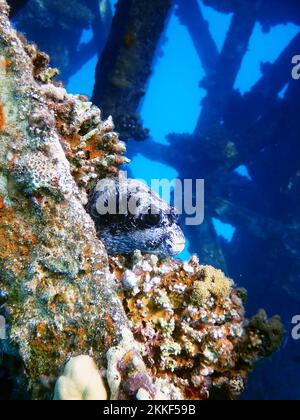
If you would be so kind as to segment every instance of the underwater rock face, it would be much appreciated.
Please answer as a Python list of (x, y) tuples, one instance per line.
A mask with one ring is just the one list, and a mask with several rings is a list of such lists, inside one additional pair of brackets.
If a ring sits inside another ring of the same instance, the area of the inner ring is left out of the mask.
[[(10, 394), (36, 399), (53, 399), (55, 382), (62, 376), (74, 377), (69, 369), (79, 357), (92, 357), (98, 369), (107, 368), (106, 377), (112, 399), (200, 399), (224, 397), (235, 398), (242, 392), (247, 376), (256, 360), (273, 352), (281, 344), (282, 330), (278, 317), (268, 321), (263, 311), (249, 325), (244, 318), (241, 294), (222, 273), (210, 267), (201, 267), (196, 259), (184, 264), (171, 259), (161, 261), (157, 257), (136, 253), (132, 258), (114, 257), (109, 262), (105, 247), (97, 237), (94, 223), (84, 209), (88, 193), (98, 179), (118, 173), (118, 168), (124, 161), (124, 146), (113, 131), (113, 120), (102, 121), (100, 111), (81, 96), (68, 95), (62, 85), (51, 81), (56, 71), (47, 67), (49, 58), (16, 34), (8, 20), (8, 8), (5, 0), (0, 0), (0, 303), (8, 328), (8, 340), (0, 340), (0, 349), (4, 356), (3, 360), (9, 376), (15, 378)], [(75, 363), (76, 378), (82, 378), (82, 363)]]
[[(25, 391), (29, 390), (31, 398), (52, 398), (54, 383), (66, 362), (73, 357), (94, 353), (97, 366), (101, 367), (105, 361), (106, 350), (120, 343), (125, 326), (129, 334), (128, 322), (120, 301), (115, 294), (115, 285), (108, 270), (107, 254), (103, 245), (97, 238), (94, 224), (82, 206), (86, 201), (84, 172), (95, 156), (88, 154), (74, 164), (75, 157), (69, 152), (69, 163), (65, 155), (70, 132), (87, 136), (92, 130), (106, 151), (105, 155), (110, 163), (103, 168), (105, 175), (111, 166), (116, 170), (114, 156), (110, 149), (117, 144), (116, 135), (108, 145), (98, 133), (110, 133), (111, 123), (101, 122), (99, 110), (95, 110), (80, 96), (68, 96), (61, 86), (52, 85), (48, 77), (54, 73), (46, 67), (47, 57), (20, 39), (10, 25), (8, 19), (8, 9), (5, 1), (0, 0), (0, 105), (1, 111), (0, 144), (0, 251), (1, 301), (8, 326), (8, 340), (0, 341), (1, 349), (8, 357), (19, 357), (22, 367), (14, 385)], [(82, 138), (77, 136), (79, 150), (84, 150)], [(73, 119), (68, 113), (70, 108)], [(77, 178), (77, 185), (72, 175)]]
[(249, 322), (245, 319), (243, 301), (245, 291), (236, 289), (233, 282), (220, 271), (208, 266), (200, 266), (197, 258), (193, 257), (189, 262), (184, 263), (170, 259), (160, 260), (155, 256), (143, 256), (137, 251), (131, 260), (120, 257), (111, 258), (110, 266), (115, 279), (119, 282), (119, 293), (132, 326), (133, 332), (149, 372), (155, 378), (154, 383), (155, 394), (162, 399), (210, 399), (218, 398), (235, 399), (240, 396), (245, 387), (248, 375), (260, 358), (271, 354), (279, 348), (282, 342), (284, 332), (278, 316), (268, 320), (263, 310)]

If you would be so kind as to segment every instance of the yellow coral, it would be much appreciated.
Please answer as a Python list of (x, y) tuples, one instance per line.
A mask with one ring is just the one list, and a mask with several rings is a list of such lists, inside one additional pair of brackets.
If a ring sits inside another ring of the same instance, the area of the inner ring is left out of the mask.
[(191, 297), (192, 303), (198, 306), (202, 306), (209, 298), (211, 296), (218, 298), (225, 299), (229, 297), (232, 289), (233, 283), (230, 279), (226, 278), (224, 274), (221, 270), (218, 270), (211, 266), (202, 266), (199, 275), (200, 280), (194, 283), (193, 291)]
[(195, 306), (199, 307), (203, 305), (208, 299), (210, 297), (210, 293), (205, 282), (201, 281), (197, 281), (194, 285), (193, 291), (191, 295), (191, 301)]

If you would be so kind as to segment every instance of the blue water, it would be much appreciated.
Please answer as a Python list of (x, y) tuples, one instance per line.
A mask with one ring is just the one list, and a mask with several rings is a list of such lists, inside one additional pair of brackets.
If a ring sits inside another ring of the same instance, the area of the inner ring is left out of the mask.
[[(68, 91), (71, 93), (76, 94), (79, 92), (91, 97), (93, 91), (95, 80), (95, 71), (98, 60), (98, 56), (99, 55), (95, 54), (92, 59), (91, 59), (76, 73), (69, 79), (67, 86)], [(87, 43), (90, 41), (93, 35), (91, 29), (87, 30), (84, 30), (81, 37), (79, 48), (81, 44)]]
[(260, 67), (261, 63), (268, 62), (273, 64), (280, 54), (299, 31), (299, 27), (293, 24), (279, 25), (272, 27), (269, 33), (264, 33), (260, 24), (257, 23), (253, 32), (249, 47), (249, 51), (245, 56), (237, 79), (235, 84), (235, 88), (239, 89), (242, 94), (250, 90), (251, 88), (262, 75)]

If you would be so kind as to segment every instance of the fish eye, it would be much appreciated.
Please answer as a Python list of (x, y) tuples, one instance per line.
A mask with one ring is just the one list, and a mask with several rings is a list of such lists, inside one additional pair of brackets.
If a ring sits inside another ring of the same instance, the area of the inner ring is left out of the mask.
[(153, 226), (154, 226), (160, 223), (161, 219), (161, 218), (159, 214), (150, 214), (152, 213), (148, 214), (142, 215), (142, 221), (144, 225)]

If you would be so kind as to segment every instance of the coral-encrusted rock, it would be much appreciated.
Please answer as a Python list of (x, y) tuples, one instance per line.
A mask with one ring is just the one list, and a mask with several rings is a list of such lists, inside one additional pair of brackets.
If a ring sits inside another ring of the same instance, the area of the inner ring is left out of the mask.
[[(60, 139), (67, 157), (71, 166), (71, 172), (81, 191), (90, 191), (98, 179), (116, 174), (119, 167), (123, 164), (130, 161), (121, 155), (126, 151), (125, 144), (118, 139), (118, 135), (114, 131), (114, 125), (111, 117), (105, 121), (101, 121), (101, 114), (100, 110), (92, 105), (85, 97), (79, 96), (65, 95), (63, 101), (55, 100), (52, 95), (52, 101), (49, 102), (49, 106), (54, 110), (57, 130), (60, 135)], [(57, 96), (62, 93), (60, 87)], [(54, 85), (51, 89), (55, 90)]]
[(269, 321), (265, 313), (261, 312), (248, 323), (245, 318), (241, 291), (235, 288), (233, 282), (225, 277), (221, 271), (208, 266), (200, 266), (195, 256), (187, 263), (171, 260), (159, 261), (155, 256), (143, 256), (137, 252), (131, 262), (120, 257), (111, 259), (111, 271), (120, 285), (120, 295), (124, 303), (136, 339), (139, 343), (145, 362), (151, 375), (159, 379), (154, 382), (156, 397), (159, 391), (161, 398), (208, 399), (218, 395), (232, 399), (237, 398), (244, 389), (249, 372), (253, 369), (255, 361), (276, 351), (282, 342), (283, 330), (280, 320), (276, 317)]
[(130, 161), (122, 155), (126, 150), (125, 144), (119, 140), (118, 135), (114, 130), (114, 125), (111, 117), (104, 121), (101, 118), (101, 111), (90, 102), (85, 96), (68, 94), (65, 88), (58, 83), (52, 82), (51, 79), (57, 74), (55, 70), (48, 68), (48, 57), (37, 50), (36, 46), (26, 44), (26, 40), (22, 40), (25, 49), (33, 64), (33, 74), (36, 80), (41, 83), (40, 88), (40, 94), (49, 111), (44, 116), (42, 111), (37, 111), (36, 115), (31, 116), (32, 122), (31, 133), (38, 135), (46, 134), (48, 126), (55, 127), (67, 158), (70, 164), (71, 173), (80, 189), (82, 197), (94, 186), (97, 180), (116, 174), (119, 167)]
[[(69, 163), (62, 148), (71, 132), (76, 137), (80, 150), (83, 141), (90, 147), (91, 130), (106, 148), (102, 159), (107, 162), (105, 172), (117, 164), (112, 147), (118, 148), (119, 144), (115, 134), (112, 141), (105, 143), (103, 134), (110, 134), (111, 122), (101, 123), (99, 111), (78, 97), (69, 97), (61, 87), (42, 83), (41, 73), (46, 74), (46, 60), (32, 48), (26, 47), (8, 22), (8, 9), (5, 0), (0, 0), (0, 283), (1, 309), (8, 325), (8, 340), (0, 340), (0, 351), (5, 353), (4, 361), (15, 357), (20, 360), (20, 371), (9, 374), (16, 379), (13, 385), (21, 388), (18, 395), (24, 394), (28, 387), (31, 398), (52, 398), (54, 383), (62, 368), (68, 360), (79, 355), (92, 355), (98, 367), (106, 363), (106, 352), (113, 346), (121, 346), (124, 328), (134, 349), (134, 343), (122, 305), (115, 292), (115, 284), (109, 273), (106, 250), (97, 238), (93, 222), (84, 209), (85, 191), (78, 188), (86, 185), (81, 178), (90, 170), (88, 161), (83, 169), (85, 157), (77, 165), (79, 172), (76, 183), (72, 176), (75, 169), (72, 155)], [(66, 118), (58, 116), (58, 106)], [(65, 131), (58, 127), (60, 117)], [(93, 148), (97, 151), (97, 142), (94, 138)], [(38, 72), (37, 65), (42, 67)]]

